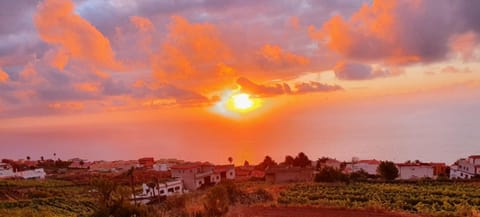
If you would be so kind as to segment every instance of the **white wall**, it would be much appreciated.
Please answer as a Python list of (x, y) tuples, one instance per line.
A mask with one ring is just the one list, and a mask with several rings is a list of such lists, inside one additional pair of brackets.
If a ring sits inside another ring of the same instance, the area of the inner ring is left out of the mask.
[(399, 179), (411, 179), (430, 178), (434, 178), (434, 170), (432, 166), (400, 166), (399, 169)]
[(352, 165), (352, 172), (358, 172), (362, 170), (363, 170), (369, 174), (372, 175), (377, 175), (377, 169), (378, 165), (376, 164), (371, 164), (360, 162), (359, 162)]

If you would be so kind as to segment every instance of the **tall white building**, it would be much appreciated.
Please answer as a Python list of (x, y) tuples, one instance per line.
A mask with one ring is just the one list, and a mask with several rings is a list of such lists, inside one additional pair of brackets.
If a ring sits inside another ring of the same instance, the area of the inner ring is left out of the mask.
[(475, 176), (476, 175), (480, 175), (480, 155), (472, 155), (465, 159), (463, 158), (456, 161), (450, 168), (450, 178), (469, 179)]

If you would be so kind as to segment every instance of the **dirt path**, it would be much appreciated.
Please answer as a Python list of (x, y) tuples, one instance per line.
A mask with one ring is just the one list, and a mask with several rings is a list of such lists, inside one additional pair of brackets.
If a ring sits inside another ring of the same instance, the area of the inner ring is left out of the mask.
[(415, 215), (398, 214), (394, 213), (385, 213), (362, 210), (337, 209), (331, 208), (298, 207), (277, 207), (273, 208), (269, 207), (237, 207), (232, 210), (227, 217), (419, 217)]

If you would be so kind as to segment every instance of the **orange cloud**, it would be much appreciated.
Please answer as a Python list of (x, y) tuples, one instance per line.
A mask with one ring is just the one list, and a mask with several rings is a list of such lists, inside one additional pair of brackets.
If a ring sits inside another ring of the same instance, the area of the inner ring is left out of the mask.
[(160, 80), (165, 81), (183, 86), (194, 87), (202, 86), (207, 88), (215, 84), (217, 85), (223, 83), (227, 78), (231, 78), (230, 73), (224, 73), (234, 71), (228, 68), (227, 62), (231, 59), (232, 55), (229, 48), (221, 39), (219, 33), (214, 25), (207, 23), (191, 23), (183, 17), (177, 16), (172, 16), (171, 22), (168, 26), (169, 32), (160, 52), (154, 57), (153, 66), (154, 73)]
[(282, 50), (279, 46), (266, 44), (268, 45), (263, 46), (261, 50), (261, 53), (263, 57), (269, 61), (276, 63), (292, 65), (304, 65), (309, 63), (308, 59), (302, 56), (287, 52), (287, 51)]
[(4, 71), (2, 70), (4, 69), (0, 68), (0, 83), (5, 82), (9, 80), (9, 75)]
[(477, 46), (479, 39), (478, 35), (472, 31), (468, 31), (468, 32), (460, 34), (458, 34), (452, 37), (449, 44), (450, 48), (453, 52), (458, 53), (463, 59), (468, 60), (475, 58), (475, 52), (478, 47)]
[[(91, 24), (80, 16), (74, 13), (74, 3), (67, 0), (46, 0), (39, 5), (37, 12), (34, 17), (35, 25), (39, 34), (41, 39), (47, 43), (57, 45), (73, 58), (77, 58), (84, 61), (100, 67), (117, 70), (121, 68), (121, 64), (115, 60), (114, 53), (107, 38)], [(61, 61), (60, 67), (64, 66), (64, 61)]]
[(147, 18), (138, 16), (131, 16), (130, 19), (131, 22), (140, 30), (145, 32), (154, 30), (154, 26), (152, 22)]
[(67, 64), (69, 60), (69, 55), (64, 49), (58, 48), (60, 49), (51, 50), (47, 52), (46, 56), (47, 60), (51, 66), (60, 70), (63, 70)]
[(55, 102), (57, 103), (52, 103), (48, 104), (48, 108), (56, 110), (74, 111), (83, 110), (84, 106), (84, 104), (80, 102)]
[(79, 83), (74, 85), (75, 89), (80, 90), (78, 91), (88, 92), (92, 92), (94, 93), (99, 92), (99, 84), (95, 83)]
[(445, 43), (450, 33), (450, 29), (445, 28), (438, 32), (433, 30), (432, 23), (436, 24), (438, 28), (442, 28), (443, 22), (448, 23), (448, 19), (440, 13), (429, 14), (428, 11), (435, 11), (435, 8), (428, 8), (420, 2), (414, 1), (374, 0), (371, 5), (365, 4), (347, 20), (338, 15), (334, 16), (328, 21), (324, 23), (322, 28), (318, 30), (313, 25), (309, 29), (309, 33), (310, 37), (322, 43), (326, 43), (330, 49), (339, 53), (348, 58), (359, 60), (381, 60), (393, 64), (403, 64), (424, 61), (430, 61), (444, 58), (446, 51)]

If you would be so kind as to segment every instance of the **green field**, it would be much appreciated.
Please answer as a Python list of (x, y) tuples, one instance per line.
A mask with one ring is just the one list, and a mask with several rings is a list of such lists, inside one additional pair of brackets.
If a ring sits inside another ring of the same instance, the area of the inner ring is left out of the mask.
[(61, 216), (88, 216), (92, 214), (95, 208), (95, 200), (89, 192), (87, 186), (79, 186), (67, 181), (49, 180), (2, 180), (0, 183), (0, 216)]
[(384, 210), (403, 211), (413, 213), (446, 216), (467, 216), (477, 212), (480, 207), (480, 185), (476, 184), (460, 183), (412, 183), (408, 184), (390, 183), (369, 183), (335, 184), (314, 183), (310, 184), (295, 184), (290, 186), (285, 190), (279, 193), (278, 202), (280, 204), (292, 206), (327, 206), (351, 208), (368, 208)]

